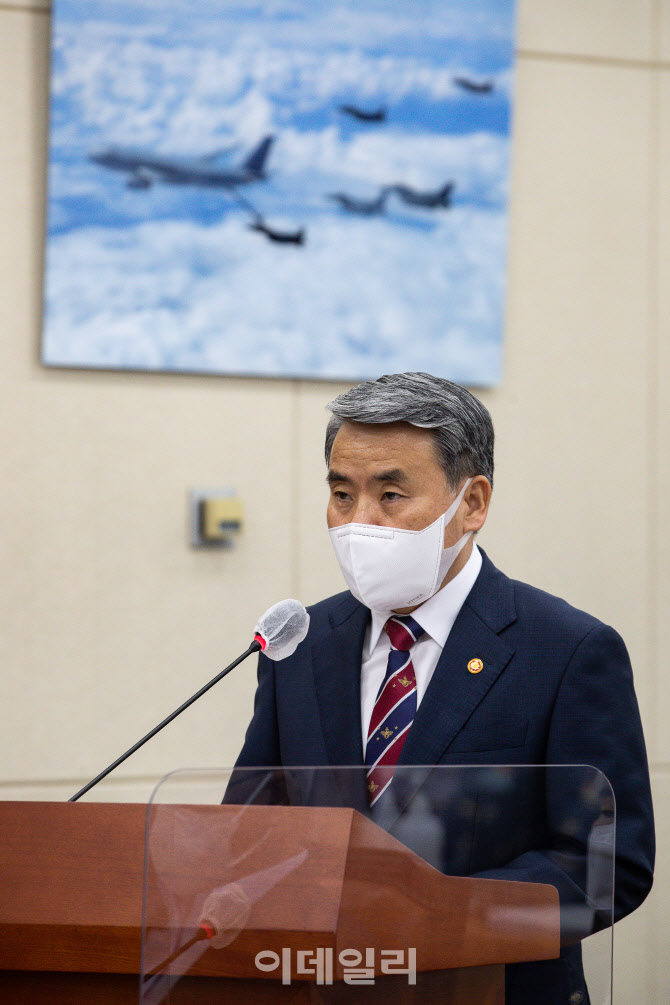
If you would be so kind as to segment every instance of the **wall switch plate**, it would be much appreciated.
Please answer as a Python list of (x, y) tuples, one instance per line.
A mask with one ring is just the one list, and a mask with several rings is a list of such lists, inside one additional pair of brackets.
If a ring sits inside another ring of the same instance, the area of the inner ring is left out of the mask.
[(240, 531), (243, 523), (243, 503), (232, 489), (193, 489), (190, 494), (190, 542), (193, 547), (218, 548), (231, 547), (236, 536)]

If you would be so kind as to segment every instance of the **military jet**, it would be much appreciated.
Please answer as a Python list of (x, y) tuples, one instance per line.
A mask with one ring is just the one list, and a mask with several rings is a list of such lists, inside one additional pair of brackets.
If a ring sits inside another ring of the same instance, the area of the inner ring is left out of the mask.
[(462, 77), (454, 77), (453, 81), (456, 85), (469, 92), (479, 94), (487, 94), (492, 92), (494, 88), (494, 85), (492, 81), (486, 81), (478, 82), (468, 78)]
[(379, 196), (375, 199), (360, 199), (341, 192), (332, 193), (327, 195), (328, 198), (339, 203), (341, 207), (349, 212), (369, 216), (382, 214), (385, 210), (385, 206), (389, 191), (386, 187), (380, 190)]
[(356, 106), (348, 104), (339, 105), (339, 111), (352, 117), (360, 121), (367, 122), (381, 122), (385, 121), (387, 113), (385, 108), (381, 107), (374, 111), (367, 111)]
[(261, 216), (252, 223), (248, 224), (249, 229), (265, 234), (270, 241), (277, 243), (303, 245), (305, 242), (305, 228), (300, 228), (299, 230), (291, 232), (275, 230), (266, 224)]
[(159, 181), (171, 184), (188, 185), (230, 189), (266, 178), (265, 163), (274, 140), (273, 135), (266, 135), (238, 167), (223, 166), (217, 163), (222, 154), (232, 152), (232, 148), (216, 151), (201, 157), (171, 156), (135, 148), (111, 146), (89, 153), (89, 160), (111, 169), (128, 172), (127, 187), (133, 189), (147, 189), (155, 182)]
[(404, 184), (397, 184), (390, 187), (401, 199), (405, 203), (414, 206), (428, 208), (436, 208), (440, 207), (447, 208), (451, 205), (451, 197), (454, 187), (454, 182), (449, 182), (439, 189), (435, 191), (421, 191)]

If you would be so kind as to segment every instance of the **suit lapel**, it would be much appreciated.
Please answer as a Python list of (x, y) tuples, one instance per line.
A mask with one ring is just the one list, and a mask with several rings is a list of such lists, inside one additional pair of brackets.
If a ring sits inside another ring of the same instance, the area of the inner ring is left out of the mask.
[[(433, 765), (437, 763), (504, 669), (514, 652), (497, 634), (515, 619), (512, 583), (483, 555), (483, 565), (479, 576), (455, 621), (407, 738), (399, 763)], [(468, 671), (468, 665), (473, 658), (481, 660), (484, 668), (476, 674)]]
[[(475, 613), (466, 603), (457, 617), (425, 695), (420, 705), (400, 757), (400, 764), (436, 764), (487, 693), (511, 658), (513, 652)], [(468, 671), (468, 663), (475, 658), (482, 660), (483, 668), (478, 674)]]
[(330, 615), (332, 631), (312, 643), (312, 662), (317, 699), (325, 745), (331, 765), (360, 765), (364, 764), (360, 703), (360, 673), (364, 637), (369, 618), (369, 611), (349, 594)]

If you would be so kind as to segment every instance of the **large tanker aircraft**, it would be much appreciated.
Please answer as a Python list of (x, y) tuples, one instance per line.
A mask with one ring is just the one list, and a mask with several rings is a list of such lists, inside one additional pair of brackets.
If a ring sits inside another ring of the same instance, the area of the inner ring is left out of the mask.
[(170, 184), (189, 185), (229, 189), (266, 179), (265, 163), (274, 139), (273, 135), (266, 135), (236, 168), (217, 163), (224, 154), (232, 152), (232, 147), (199, 157), (193, 157), (161, 154), (142, 149), (112, 145), (90, 153), (89, 160), (108, 168), (127, 172), (127, 187), (135, 189), (146, 189), (158, 181)]

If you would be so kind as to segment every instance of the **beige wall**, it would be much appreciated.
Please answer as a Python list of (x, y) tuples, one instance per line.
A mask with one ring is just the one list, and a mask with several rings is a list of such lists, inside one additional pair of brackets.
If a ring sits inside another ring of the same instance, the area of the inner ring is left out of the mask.
[[(47, 85), (48, 3), (0, 4), (0, 555), (0, 645), (3, 727), (0, 766), (0, 798), (60, 798), (69, 794), (198, 687), (248, 642), (257, 613), (279, 598), (293, 594), (308, 603), (342, 587), (322, 524), (325, 494), (320, 463), (325, 404), (341, 384), (45, 370), (38, 363)], [(670, 825), (670, 677), (665, 671), (670, 592), (670, 534), (662, 503), (670, 491), (670, 346), (670, 0), (520, 0), (508, 318), (503, 384), (481, 395), (493, 413), (499, 439), (494, 507), (481, 542), (504, 571), (561, 595), (615, 625), (627, 640), (633, 659), (654, 776), (660, 853), (657, 887), (645, 907), (617, 928), (617, 1002), (663, 1003), (670, 999), (667, 969), (670, 875), (666, 854)], [(97, 798), (146, 800), (155, 779), (175, 767), (231, 763), (240, 745), (253, 698), (254, 674), (247, 666), (172, 725), (99, 789)], [(247, 523), (236, 549), (225, 553), (194, 552), (186, 546), (187, 490), (203, 485), (235, 487), (246, 503)]]

